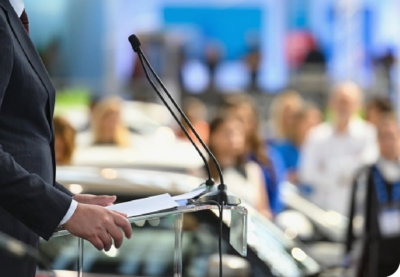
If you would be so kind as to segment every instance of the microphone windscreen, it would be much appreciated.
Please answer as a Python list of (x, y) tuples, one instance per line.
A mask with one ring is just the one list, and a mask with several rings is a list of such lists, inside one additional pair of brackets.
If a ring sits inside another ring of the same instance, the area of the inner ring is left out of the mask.
[(128, 39), (131, 44), (132, 47), (135, 52), (137, 52), (139, 49), (141, 45), (140, 41), (139, 40), (135, 34), (132, 34)]

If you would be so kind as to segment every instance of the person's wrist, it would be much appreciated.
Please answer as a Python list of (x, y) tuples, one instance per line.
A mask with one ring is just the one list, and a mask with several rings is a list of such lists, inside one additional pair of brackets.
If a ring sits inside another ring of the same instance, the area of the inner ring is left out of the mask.
[(75, 217), (82, 209), (83, 208), (81, 203), (77, 202), (77, 204), (74, 212), (71, 216), (66, 222), (61, 225), (64, 229), (67, 229), (69, 225), (71, 222)]

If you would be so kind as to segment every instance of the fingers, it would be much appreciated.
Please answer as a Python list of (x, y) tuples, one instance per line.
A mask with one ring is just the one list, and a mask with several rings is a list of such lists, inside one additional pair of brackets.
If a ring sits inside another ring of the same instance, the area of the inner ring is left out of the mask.
[(107, 251), (111, 248), (113, 242), (118, 249), (122, 245), (123, 239), (123, 234), (118, 227), (121, 227), (126, 237), (131, 239), (132, 231), (130, 224), (126, 218), (127, 215), (111, 211), (105, 208), (94, 205), (78, 204), (77, 208), (72, 216), (64, 225), (64, 226), (70, 233), (88, 240), (99, 250), (103, 249)]
[(91, 199), (90, 204), (102, 206), (104, 206), (104, 207), (112, 205), (116, 200), (116, 196), (100, 195), (102, 196), (96, 196)]
[(117, 211), (111, 210), (112, 212), (122, 216), (125, 218), (127, 218), (127, 214), (125, 213), (124, 213)]
[(115, 247), (118, 248), (122, 245), (123, 240), (123, 236), (121, 231), (120, 230), (117, 226), (112, 224), (112, 225), (109, 226), (107, 230), (110, 236), (113, 238)]
[(127, 220), (127, 219), (117, 214), (114, 214), (114, 221), (116, 225), (120, 227), (124, 232), (126, 238), (130, 239), (132, 234), (132, 229), (130, 224)]
[(101, 241), (104, 247), (104, 250), (107, 251), (111, 248), (112, 244), (112, 240), (110, 236), (106, 230), (104, 230), (98, 234), (98, 237)]
[(104, 245), (102, 241), (98, 238), (100, 237), (95, 236), (93, 237), (88, 239), (89, 243), (90, 241), (94, 247), (100, 251), (104, 249)]

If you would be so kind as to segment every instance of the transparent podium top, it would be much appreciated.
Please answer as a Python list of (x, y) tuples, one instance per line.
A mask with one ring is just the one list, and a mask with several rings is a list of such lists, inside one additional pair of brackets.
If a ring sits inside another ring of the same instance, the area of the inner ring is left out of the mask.
[[(223, 218), (224, 222), (230, 229), (230, 233), (229, 240), (231, 245), (243, 256), (247, 256), (247, 209), (242, 206), (224, 206), (224, 211)], [(208, 210), (213, 211), (218, 217), (218, 206), (214, 205), (197, 205), (189, 204), (168, 210), (164, 210), (157, 212), (143, 215), (128, 217), (128, 221), (131, 223), (147, 220), (152, 220), (164, 217)], [(60, 229), (54, 233), (52, 237), (58, 237), (67, 235), (71, 234), (65, 229)]]

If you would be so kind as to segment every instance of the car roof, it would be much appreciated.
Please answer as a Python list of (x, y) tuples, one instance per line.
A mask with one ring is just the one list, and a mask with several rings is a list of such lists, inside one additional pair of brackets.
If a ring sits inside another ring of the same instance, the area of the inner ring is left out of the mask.
[(82, 192), (99, 193), (149, 195), (169, 192), (172, 195), (184, 193), (193, 190), (205, 181), (187, 174), (170, 172), (152, 169), (127, 168), (83, 166), (57, 166), (57, 181), (75, 193), (82, 189)]

